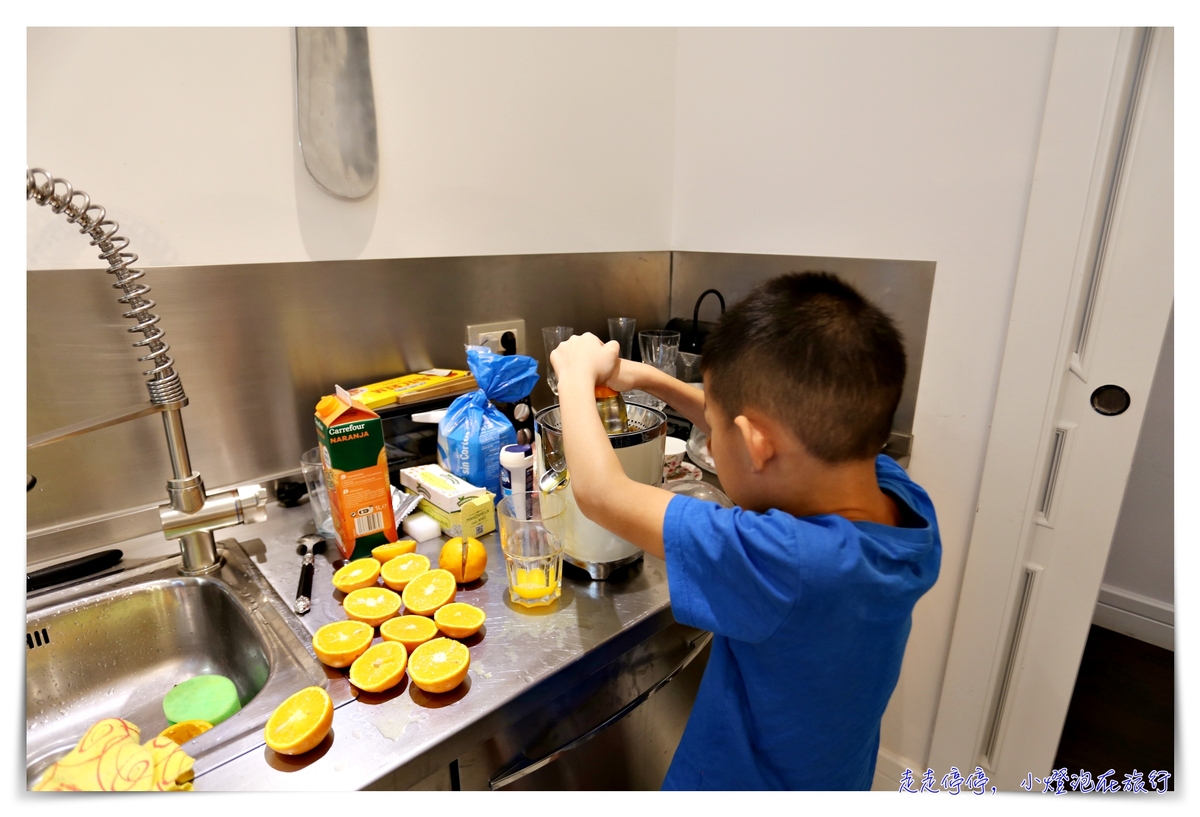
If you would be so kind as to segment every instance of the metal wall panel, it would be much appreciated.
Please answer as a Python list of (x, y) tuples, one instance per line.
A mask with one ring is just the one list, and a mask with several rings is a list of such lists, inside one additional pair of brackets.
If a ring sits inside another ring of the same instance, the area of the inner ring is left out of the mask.
[[(822, 269), (842, 275), (895, 317), (906, 340), (910, 368), (894, 428), (911, 434), (935, 264), (931, 262), (685, 252), (642, 252), (494, 256), (159, 268), (144, 268), (191, 405), (183, 411), (193, 463), (211, 489), (274, 478), (298, 471), (298, 455), (316, 443), (312, 414), (316, 401), (336, 383), (350, 387), (433, 366), (465, 367), (465, 325), (517, 318), (525, 320), (527, 352), (546, 365), (539, 327), (562, 323), (607, 338), (607, 317), (621, 315), (637, 317), (639, 329), (662, 327), (670, 316), (690, 317), (696, 296), (707, 287), (718, 287), (732, 305), (760, 281), (788, 271)], [(107, 274), (100, 269), (27, 272), (27, 432), (30, 436), (147, 400), (141, 370)], [(164, 501), (169, 463), (160, 419), (151, 416), (29, 451), (26, 470), (39, 479), (28, 499), (29, 561), (42, 561), (158, 530), (156, 507)], [(532, 394), (535, 407), (554, 402), (543, 380)], [(703, 317), (716, 317), (715, 303), (706, 305)]]
[[(838, 275), (887, 312), (896, 323), (904, 338), (907, 356), (906, 380), (893, 424), (894, 432), (911, 436), (936, 264), (930, 261), (916, 261), (698, 252), (673, 252), (670, 317), (692, 318), (696, 298), (708, 288), (717, 288), (730, 306), (745, 297), (754, 286), (773, 277), (791, 272), (824, 271)], [(719, 310), (717, 299), (709, 295), (701, 310), (701, 320), (715, 320)]]
[[(546, 363), (539, 327), (562, 323), (606, 337), (608, 316), (632, 315), (642, 327), (663, 326), (668, 318), (669, 252), (556, 254), (161, 268), (146, 268), (146, 277), (191, 404), (183, 412), (194, 469), (203, 475), (209, 490), (295, 472), (301, 452), (316, 444), (312, 409), (335, 383), (351, 387), (434, 366), (465, 368), (465, 325), (518, 318), (526, 321), (526, 352)], [(108, 275), (101, 269), (27, 272), (28, 435), (37, 434), (148, 399), (129, 334)], [(129, 538), (156, 529), (156, 514), (126, 515), (164, 503), (170, 468), (160, 419), (149, 417), (28, 451), (27, 468), (39, 481), (28, 497), (28, 531), (32, 537), (105, 517), (117, 517), (89, 534), (106, 541), (63, 544), (63, 535), (39, 537), (30, 547), (29, 561)], [(553, 402), (543, 381), (533, 393), (537, 406)]]

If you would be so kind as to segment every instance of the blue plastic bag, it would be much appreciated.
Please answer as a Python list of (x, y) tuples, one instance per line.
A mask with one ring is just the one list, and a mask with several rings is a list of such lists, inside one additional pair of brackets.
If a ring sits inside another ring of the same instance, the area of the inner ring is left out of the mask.
[(499, 356), (484, 346), (467, 346), (467, 363), (480, 388), (455, 399), (440, 422), (438, 429), (438, 458), (442, 467), (470, 483), (500, 496), (500, 475), (499, 454), (503, 446), (516, 443), (516, 434), (511, 422), (488, 401), (515, 402), (527, 396), (536, 384), (538, 379), (536, 359), (521, 355)]

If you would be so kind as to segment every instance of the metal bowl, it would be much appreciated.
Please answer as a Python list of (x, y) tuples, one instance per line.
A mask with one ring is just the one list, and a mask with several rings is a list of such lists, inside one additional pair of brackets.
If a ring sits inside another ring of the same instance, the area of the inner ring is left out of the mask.
[[(668, 430), (665, 412), (641, 404), (630, 402), (626, 404), (629, 430), (622, 433), (609, 435), (610, 444), (616, 449), (635, 446), (645, 443), (667, 434)], [(538, 433), (549, 439), (554, 450), (561, 450), (561, 422), (559, 405), (555, 404), (540, 411), (535, 415), (535, 428)]]
[[(556, 403), (536, 413), (534, 419), (535, 434), (540, 444), (543, 472), (539, 480), (539, 488), (547, 494), (565, 487), (569, 483), (570, 477), (563, 450), (560, 409)], [(628, 432), (607, 435), (611, 445), (615, 449), (637, 446), (668, 434), (667, 417), (662, 411), (637, 403), (627, 403)]]

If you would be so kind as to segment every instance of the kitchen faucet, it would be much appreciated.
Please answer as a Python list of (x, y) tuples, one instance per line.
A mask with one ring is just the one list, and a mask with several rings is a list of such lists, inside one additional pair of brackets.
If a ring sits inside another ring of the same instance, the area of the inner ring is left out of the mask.
[(140, 281), (145, 271), (129, 267), (139, 259), (136, 253), (128, 252), (129, 240), (117, 234), (119, 223), (106, 218), (106, 209), (92, 202), (86, 193), (39, 168), (27, 169), (27, 198), (62, 215), (89, 237), (116, 280), (111, 286), (123, 292), (116, 300), (129, 308), (122, 316), (136, 322), (126, 330), (144, 336), (132, 345), (145, 354), (137, 359), (152, 366), (144, 374), (151, 401), (28, 438), (28, 449), (161, 412), (174, 476), (166, 482), (169, 501), (158, 509), (165, 538), (179, 540), (182, 557), (182, 573), (189, 576), (207, 573), (219, 568), (224, 560), (218, 555), (213, 531), (230, 526), (265, 521), (267, 495), (264, 487), (254, 485), (211, 495), (207, 494), (200, 473), (192, 471), (181, 413), (188, 402), (157, 315), (151, 312), (156, 301), (144, 297), (151, 289)]

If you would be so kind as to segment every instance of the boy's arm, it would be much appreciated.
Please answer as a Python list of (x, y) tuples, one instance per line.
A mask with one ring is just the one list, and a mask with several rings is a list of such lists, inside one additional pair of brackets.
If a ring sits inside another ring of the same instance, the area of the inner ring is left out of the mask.
[(604, 347), (592, 334), (572, 338), (560, 345), (551, 356), (557, 374), (564, 447), (570, 473), (572, 491), (579, 509), (588, 519), (653, 555), (663, 559), (663, 526), (667, 508), (674, 494), (659, 488), (635, 482), (626, 475), (610, 444), (596, 408), (594, 386), (609, 379), (619, 346)]
[(703, 391), (685, 383), (647, 364), (619, 359), (606, 383), (611, 388), (620, 392), (640, 389), (665, 402), (708, 435), (710, 430), (704, 415), (705, 405), (705, 396)]

